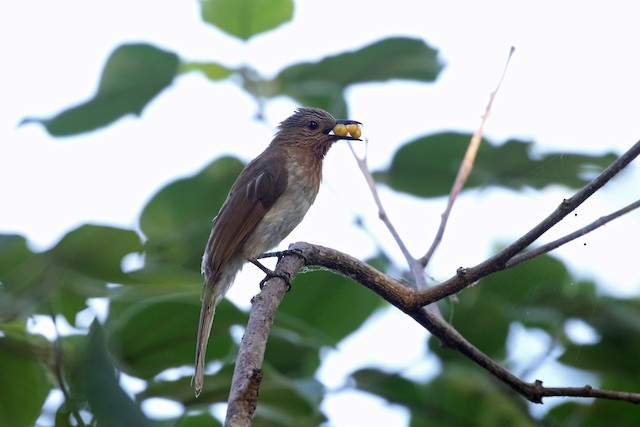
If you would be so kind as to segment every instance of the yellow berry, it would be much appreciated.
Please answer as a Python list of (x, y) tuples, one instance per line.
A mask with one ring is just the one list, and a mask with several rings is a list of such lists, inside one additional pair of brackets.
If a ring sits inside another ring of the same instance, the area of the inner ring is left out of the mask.
[(346, 136), (348, 132), (347, 127), (343, 124), (339, 123), (334, 127), (333, 131), (335, 135), (342, 137)]
[(350, 135), (355, 138), (360, 138), (360, 137), (362, 133), (361, 127), (357, 124), (350, 124), (346, 127)]

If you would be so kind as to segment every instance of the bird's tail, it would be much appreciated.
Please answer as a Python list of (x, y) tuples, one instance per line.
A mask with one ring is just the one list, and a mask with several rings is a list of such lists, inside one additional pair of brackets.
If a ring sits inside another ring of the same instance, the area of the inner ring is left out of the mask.
[(202, 303), (198, 331), (196, 351), (195, 372), (193, 382), (196, 397), (199, 396), (203, 388), (205, 357), (207, 345), (212, 326), (217, 305), (220, 303), (233, 283), (236, 273), (242, 266), (243, 260), (240, 258), (230, 260), (217, 277), (215, 281), (210, 279), (205, 271), (205, 282), (202, 298)]
[(206, 349), (215, 313), (216, 307), (219, 301), (219, 298), (208, 298), (204, 294), (202, 301), (198, 331), (196, 352), (196, 356), (194, 380), (195, 395), (198, 397), (202, 391), (204, 376), (204, 368)]

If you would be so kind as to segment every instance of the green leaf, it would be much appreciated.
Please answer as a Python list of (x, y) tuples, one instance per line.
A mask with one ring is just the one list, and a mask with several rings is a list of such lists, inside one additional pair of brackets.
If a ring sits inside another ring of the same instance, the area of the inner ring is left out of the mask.
[(326, 419), (319, 409), (322, 396), (322, 385), (316, 380), (312, 378), (306, 378), (302, 380), (292, 380), (287, 376), (277, 373), (268, 363), (263, 366), (264, 377), (261, 383), (259, 404), (256, 410), (256, 416), (252, 425), (257, 427), (262, 426), (272, 426), (311, 427), (321, 425)]
[[(276, 326), (285, 326), (307, 334), (325, 345), (334, 345), (351, 333), (358, 329), (373, 312), (385, 304), (381, 298), (367, 289), (340, 275), (320, 270), (315, 270), (299, 275), (294, 280), (292, 291), (287, 294), (279, 308), (276, 320)], [(338, 316), (337, 313), (344, 313), (344, 316)]]
[(33, 298), (24, 298), (29, 293), (31, 286), (33, 277), (38, 275), (42, 268), (34, 260), (37, 256), (28, 249), (26, 239), (18, 235), (0, 235), (0, 322), (9, 319), (13, 319), (24, 311), (33, 304)]
[(112, 282), (126, 282), (130, 278), (123, 272), (121, 264), (124, 257), (131, 253), (140, 252), (142, 248), (140, 237), (133, 231), (104, 226), (90, 225), (84, 225), (65, 235), (59, 243), (49, 252), (57, 264), (78, 272), (89, 277)]
[(112, 53), (105, 65), (97, 93), (90, 100), (64, 111), (49, 119), (25, 118), (22, 123), (41, 122), (50, 134), (56, 136), (66, 136), (90, 131), (107, 125), (128, 114), (140, 115), (143, 109), (152, 99), (172, 82), (178, 71), (178, 58), (175, 54), (147, 44), (127, 44), (119, 47)]
[(303, 63), (291, 66), (281, 71), (270, 85), (274, 93), (270, 96), (285, 95), (292, 97), (303, 105), (321, 107), (331, 112), (338, 117), (346, 117), (346, 104), (344, 100), (344, 89), (351, 84), (386, 81), (393, 79), (412, 80), (430, 82), (435, 80), (442, 68), (442, 64), (437, 59), (437, 51), (426, 44), (423, 40), (397, 37), (385, 39), (355, 51), (328, 57), (316, 63)]
[[(564, 322), (572, 314), (566, 313), (563, 306), (570, 306), (573, 299), (580, 293), (586, 294), (590, 288), (574, 283), (564, 265), (557, 259), (544, 255), (504, 271), (486, 277), (476, 286), (465, 289), (458, 295), (459, 303), (454, 305), (444, 304), (440, 306), (446, 319), (451, 317), (451, 323), (468, 340), (492, 358), (499, 360), (506, 356), (506, 342), (511, 322), (519, 322), (528, 327), (539, 327), (555, 335), (562, 335)], [(450, 350), (441, 348), (436, 340), (430, 340), (429, 344), (432, 351), (445, 360), (463, 360), (464, 356)], [(552, 301), (557, 301), (556, 307)]]
[(594, 329), (600, 338), (597, 343), (582, 345), (568, 342), (564, 353), (559, 360), (574, 367), (600, 372), (603, 384), (607, 383), (609, 388), (637, 391), (637, 379), (640, 375), (640, 366), (635, 362), (640, 351), (640, 341), (628, 338), (640, 336), (640, 299), (619, 299), (598, 295), (586, 296), (574, 299), (574, 304), (583, 308), (579, 311), (578, 307), (572, 307), (570, 313), (574, 317), (582, 320)]
[(182, 418), (180, 420), (176, 425), (178, 427), (212, 427), (221, 426), (222, 424), (211, 415), (206, 412), (202, 412), (195, 414), (189, 414)]
[(624, 402), (602, 399), (595, 399), (593, 400), (582, 400), (578, 403), (574, 402), (565, 403), (551, 409), (548, 414), (544, 417), (544, 425), (551, 426), (569, 426), (592, 427), (599, 427), (604, 425), (613, 426), (633, 426), (638, 424), (638, 406)]
[[(542, 188), (554, 184), (560, 184), (572, 188), (579, 188), (587, 183), (598, 173), (616, 159), (616, 154), (610, 153), (598, 156), (564, 153), (552, 153), (541, 155), (531, 154), (532, 143), (510, 140), (498, 146), (483, 139), (470, 177), (465, 185), (467, 189), (495, 185), (515, 189), (527, 187)], [(378, 182), (385, 183), (396, 190), (423, 197), (434, 197), (448, 195), (471, 138), (470, 134), (447, 132), (423, 137), (402, 146), (396, 153), (388, 170), (375, 172), (374, 176)]]
[[(27, 247), (24, 238), (17, 236), (0, 236), (0, 312), (0, 319), (9, 319), (34, 313), (61, 314), (73, 325), (77, 313), (86, 307), (86, 299), (90, 297), (105, 296), (105, 283), (77, 272), (63, 261), (64, 256), (56, 259), (53, 250), (43, 253), (33, 253)], [(96, 248), (88, 247), (87, 249), (64, 254), (73, 258), (71, 264), (75, 265), (79, 262), (84, 268), (79, 252), (85, 255)], [(107, 254), (104, 263), (109, 263)]]
[(237, 159), (227, 157), (216, 160), (195, 176), (175, 181), (159, 191), (145, 207), (140, 218), (140, 228), (148, 240), (145, 244), (146, 261), (153, 265), (167, 265), (184, 267), (200, 274), (200, 264), (205, 245), (210, 233), (212, 221), (226, 197), (230, 188), (244, 165)]
[(460, 427), (492, 427), (504, 426), (531, 427), (536, 425), (529, 415), (525, 406), (520, 398), (501, 384), (480, 372), (475, 366), (465, 368), (456, 364), (448, 364), (440, 375), (426, 384), (421, 384), (411, 381), (396, 374), (390, 374), (372, 369), (366, 369), (356, 372), (353, 376), (359, 389), (375, 393), (392, 403), (403, 405), (411, 411), (412, 419), (411, 426), (427, 425), (437, 427), (453, 426)]
[(91, 328), (87, 353), (83, 361), (84, 365), (83, 374), (86, 379), (86, 389), (88, 402), (99, 426), (140, 427), (149, 427), (157, 425), (145, 417), (139, 406), (131, 400), (119, 386), (114, 367), (109, 357), (108, 349), (105, 342), (104, 333), (100, 325), (95, 321)]
[(28, 427), (35, 425), (35, 421), (39, 417), (42, 406), (51, 388), (48, 374), (43, 364), (35, 356), (38, 352), (37, 347), (31, 345), (31, 341), (45, 341), (25, 335), (24, 328), (18, 330), (15, 324), (11, 325), (4, 324), (1, 328), (2, 332), (0, 339), (0, 425), (5, 426), (19, 427), (23, 426)]
[(0, 282), (2, 281), (3, 277), (13, 270), (19, 265), (24, 262), (34, 254), (27, 246), (27, 241), (23, 236), (10, 234), (12, 235), (0, 235)]
[(291, 20), (293, 15), (293, 0), (200, 0), (201, 10), (203, 20), (215, 26), (233, 36), (246, 40), (255, 35), (275, 28)]
[(209, 80), (216, 81), (221, 80), (226, 78), (235, 71), (217, 63), (211, 62), (181, 62), (180, 67), (180, 73), (184, 73), (191, 72), (195, 71), (200, 72), (206, 76)]
[(173, 400), (181, 403), (187, 408), (192, 408), (196, 410), (201, 410), (204, 404), (209, 405), (220, 402), (227, 402), (229, 395), (229, 391), (232, 379), (234, 365), (234, 361), (223, 365), (221, 369), (212, 374), (205, 377), (204, 387), (201, 394), (197, 399), (195, 396), (191, 377), (183, 377), (174, 381), (158, 380), (154, 380), (149, 383), (147, 389), (136, 396), (140, 400), (155, 397), (159, 397)]
[[(130, 374), (148, 380), (166, 369), (186, 365), (192, 365), (194, 361), (200, 306), (200, 282), (188, 293), (174, 293), (158, 290), (156, 297), (148, 296), (141, 298), (136, 286), (130, 286), (113, 298), (107, 325), (112, 333), (109, 338), (112, 346), (117, 353), (125, 371)], [(229, 330), (233, 324), (246, 324), (247, 316), (231, 304), (225, 301), (218, 306), (207, 352), (207, 361), (225, 358), (236, 351), (237, 347), (233, 342)]]

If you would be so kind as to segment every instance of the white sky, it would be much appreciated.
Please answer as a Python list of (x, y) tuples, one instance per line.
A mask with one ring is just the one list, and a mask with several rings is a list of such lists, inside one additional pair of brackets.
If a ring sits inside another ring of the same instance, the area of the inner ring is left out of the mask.
[[(107, 1), (5, 2), (0, 8), (0, 45), (4, 63), (0, 85), (0, 232), (26, 234), (36, 249), (48, 248), (70, 229), (88, 222), (133, 228), (144, 203), (167, 182), (196, 172), (219, 155), (232, 153), (247, 160), (258, 154), (270, 140), (275, 125), (291, 113), (295, 105), (285, 98), (267, 102), (268, 125), (252, 121), (257, 105), (234, 82), (212, 83), (195, 74), (181, 77), (146, 108), (141, 118), (127, 117), (98, 132), (54, 140), (39, 125), (16, 127), (25, 116), (48, 117), (93, 95), (105, 60), (115, 47), (128, 41), (147, 42), (174, 51), (187, 60), (214, 60), (233, 66), (247, 64), (270, 76), (286, 65), (354, 49), (386, 37), (400, 35), (420, 37), (439, 49), (447, 66), (434, 86), (403, 82), (356, 86), (347, 91), (351, 118), (364, 122), (372, 170), (386, 165), (400, 144), (430, 132), (452, 129), (473, 132), (500, 74), (510, 45), (517, 48), (484, 134), (497, 142), (513, 137), (536, 141), (537, 151), (623, 152), (640, 137), (640, 62), (637, 58), (640, 46), (637, 7), (633, 2), (439, 2), (396, 0), (393, 4), (356, 1), (297, 2), (293, 23), (243, 44), (202, 23), (196, 1)], [(534, 191), (489, 193), (475, 192), (459, 200), (430, 273), (438, 279), (448, 278), (460, 266), (470, 266), (482, 260), (496, 243), (513, 239), (540, 221), (570, 192), (557, 187), (541, 196)], [(377, 217), (371, 198), (345, 144), (335, 146), (326, 160), (324, 187), (304, 222), (284, 243), (303, 240), (331, 246), (364, 258), (372, 253), (378, 240), (400, 263), (401, 257)], [(634, 213), (558, 251), (578, 277), (601, 277), (608, 292), (620, 295), (638, 294), (640, 281), (634, 267), (638, 252), (627, 247), (640, 239), (640, 214)], [(406, 349), (390, 354), (380, 345), (358, 352), (358, 348), (331, 353), (323, 379), (336, 388), (340, 381), (335, 369), (372, 363), (394, 367), (421, 362), (424, 336), (402, 313), (385, 313), (375, 332), (406, 330)], [(387, 211), (415, 255), (427, 250), (445, 201), (420, 201), (381, 189)], [(638, 165), (607, 187), (548, 237), (563, 235), (638, 198)], [(364, 410), (386, 425), (403, 425), (404, 414), (386, 410), (371, 400)], [(230, 297), (245, 308), (254, 287), (234, 287)], [(331, 426), (353, 425), (349, 415), (332, 409)], [(236, 283), (257, 283), (258, 273), (246, 268)], [(364, 216), (368, 232), (352, 227), (354, 216)], [(328, 399), (327, 408), (334, 408), (336, 400)]]

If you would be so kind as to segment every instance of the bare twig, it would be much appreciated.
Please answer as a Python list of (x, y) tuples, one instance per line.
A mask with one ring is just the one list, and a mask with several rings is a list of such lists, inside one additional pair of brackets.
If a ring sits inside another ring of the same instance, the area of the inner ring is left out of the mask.
[(584, 227), (577, 230), (563, 237), (528, 251), (516, 255), (507, 262), (505, 266), (508, 268), (550, 251), (562, 245), (578, 238), (633, 210), (640, 208), (640, 200), (638, 200), (610, 214), (602, 217)]
[[(378, 211), (378, 215), (385, 225), (391, 234), (406, 260), (410, 266), (414, 263), (415, 259), (411, 254), (397, 231), (388, 217), (381, 200), (373, 177), (368, 167), (366, 155), (361, 158), (357, 155), (350, 141), (348, 141), (350, 149), (364, 177), (372, 195)], [(368, 145), (368, 140), (366, 142)]]
[[(228, 403), (225, 426), (236, 427), (250, 426), (257, 404), (259, 388), (262, 377), (262, 364), (269, 334), (276, 311), (288, 287), (283, 278), (275, 276), (265, 282), (261, 293), (252, 300), (253, 304), (246, 330), (242, 340), (234, 371)], [(285, 273), (292, 281), (304, 263), (303, 258), (294, 255), (290, 255), (280, 259), (276, 267), (276, 273)]]
[(542, 387), (542, 382), (537, 381), (533, 384), (538, 389), (537, 392), (540, 397), (540, 401), (544, 397), (556, 396), (577, 397), (589, 397), (614, 400), (627, 401), (633, 403), (640, 404), (640, 394), (636, 393), (616, 391), (604, 390), (594, 388), (589, 385), (582, 387)]
[(417, 298), (420, 304), (430, 304), (467, 287), (484, 277), (507, 268), (507, 263), (520, 252), (526, 248), (586, 200), (615, 176), (640, 154), (640, 140), (613, 162), (597, 177), (568, 199), (564, 199), (554, 212), (524, 235), (493, 256), (472, 268), (460, 268), (457, 275), (438, 285), (421, 292)]
[(472, 170), (473, 166), (479, 147), (481, 143), (484, 126), (490, 114), (494, 99), (503, 81), (511, 58), (514, 52), (515, 48), (511, 47), (503, 72), (495, 89), (490, 95), (489, 101), (481, 118), (480, 125), (473, 135), (468, 146), (450, 193), (447, 205), (445, 210), (441, 216), (441, 221), (435, 237), (430, 247), (424, 256), (419, 259), (420, 267), (425, 268), (442, 240), (448, 219), (454, 203), (457, 197), (462, 190)]
[[(413, 277), (417, 289), (426, 290), (428, 287), (425, 280), (423, 267), (417, 259), (411, 254), (387, 215), (378, 193), (376, 185), (372, 175), (367, 165), (366, 156), (359, 158), (356, 154), (350, 142), (349, 144), (351, 151), (368, 185), (378, 210), (379, 217), (387, 227), (404, 256)], [(433, 304), (428, 304), (424, 309), (429, 311), (437, 316), (442, 317), (441, 313), (437, 305)]]

